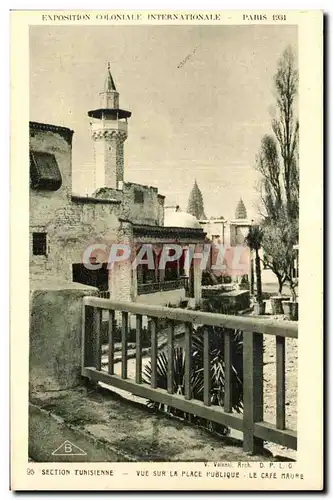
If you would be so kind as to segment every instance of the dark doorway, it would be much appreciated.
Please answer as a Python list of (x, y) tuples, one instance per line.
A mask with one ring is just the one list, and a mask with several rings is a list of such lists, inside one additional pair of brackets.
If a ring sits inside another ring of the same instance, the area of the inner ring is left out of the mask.
[(84, 265), (80, 263), (72, 264), (72, 270), (73, 282), (77, 282), (83, 284), (95, 287), (102, 291), (108, 291), (108, 274), (107, 263), (103, 264), (100, 269), (93, 270), (87, 269)]

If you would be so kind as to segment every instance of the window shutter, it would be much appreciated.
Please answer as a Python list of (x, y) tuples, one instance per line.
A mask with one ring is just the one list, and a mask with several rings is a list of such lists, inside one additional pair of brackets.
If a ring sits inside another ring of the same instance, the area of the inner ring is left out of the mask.
[(62, 183), (62, 179), (60, 171), (54, 154), (37, 151), (30, 151), (30, 181), (32, 189), (55, 191), (61, 187)]

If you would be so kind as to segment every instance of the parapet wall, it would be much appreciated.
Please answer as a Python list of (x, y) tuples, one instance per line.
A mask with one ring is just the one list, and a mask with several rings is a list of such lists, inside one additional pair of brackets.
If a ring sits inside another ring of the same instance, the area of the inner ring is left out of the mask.
[(82, 298), (87, 295), (97, 295), (97, 289), (75, 283), (68, 285), (56, 282), (52, 284), (37, 280), (31, 283), (30, 294), (29, 380), (30, 392), (62, 390), (78, 386), (81, 382), (81, 345), (82, 323)]

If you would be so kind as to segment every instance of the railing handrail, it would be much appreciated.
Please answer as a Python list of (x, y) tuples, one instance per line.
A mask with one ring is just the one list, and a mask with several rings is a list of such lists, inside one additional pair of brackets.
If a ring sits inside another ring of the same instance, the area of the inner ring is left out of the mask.
[(109, 310), (115, 310), (135, 314), (145, 315), (188, 323), (201, 324), (219, 327), (241, 330), (245, 333), (248, 332), (254, 332), (288, 338), (298, 338), (298, 323), (291, 321), (284, 321), (270, 320), (240, 316), (234, 316), (216, 313), (197, 311), (191, 311), (178, 308), (174, 308), (130, 302), (120, 302), (91, 296), (91, 297), (83, 297), (84, 305)]
[(186, 276), (180, 276), (180, 277), (172, 279), (166, 279), (162, 281), (152, 281), (144, 283), (140, 283), (140, 285), (147, 285), (156, 283), (156, 284), (172, 282), (178, 282), (184, 280), (188, 280), (188, 277)]
[(162, 291), (167, 291), (182, 288), (188, 289), (188, 277), (179, 277), (179, 278), (171, 280), (155, 281), (147, 283), (142, 283), (138, 284), (138, 293), (147, 293), (159, 291), (164, 292)]
[(164, 286), (163, 285), (163, 284), (174, 283), (179, 283), (188, 281), (190, 279), (186, 276), (182, 276), (177, 278), (169, 280), (170, 279), (166, 279), (162, 281), (153, 281), (145, 283), (139, 283), (138, 286), (145, 287), (145, 286), (148, 287), (152, 285)]

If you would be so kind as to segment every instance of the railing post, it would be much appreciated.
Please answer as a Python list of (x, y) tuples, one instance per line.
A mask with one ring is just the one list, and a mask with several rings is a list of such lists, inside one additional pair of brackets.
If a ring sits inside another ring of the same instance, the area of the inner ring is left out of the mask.
[(123, 379), (127, 379), (127, 351), (128, 331), (129, 317), (128, 313), (123, 311), (122, 314), (122, 328), (121, 332), (122, 340), (122, 353), (121, 360), (122, 358), (121, 365), (121, 378)]
[(95, 338), (94, 321), (94, 308), (83, 304), (82, 311), (82, 368), (87, 367), (94, 367), (95, 363), (96, 356), (95, 351), (96, 342)]
[(102, 354), (101, 349), (101, 333), (102, 313), (102, 309), (98, 308), (94, 308), (94, 324), (95, 346), (95, 358), (94, 365), (96, 369), (96, 370), (100, 371), (101, 369), (101, 358)]
[(157, 339), (158, 329), (158, 325), (157, 318), (150, 318), (151, 336), (151, 371), (152, 369), (151, 378), (151, 387), (153, 388), (157, 388), (157, 362), (158, 344)]
[(255, 422), (263, 421), (263, 335), (261, 334), (244, 331), (243, 336), (243, 402), (244, 406), (243, 415), (243, 447), (244, 451), (253, 454), (261, 452), (263, 447), (263, 440), (254, 436), (254, 426)]
[(167, 339), (168, 359), (168, 363), (167, 384), (167, 389), (169, 394), (173, 394), (174, 390), (174, 322), (169, 320), (167, 328), (168, 332), (167, 335), (168, 335)]
[(185, 399), (190, 401), (192, 394), (191, 380), (192, 370), (192, 323), (185, 323)]
[(276, 336), (276, 425), (277, 429), (285, 429), (286, 420), (285, 417), (285, 358), (285, 338)]
[(207, 407), (211, 405), (211, 376), (210, 353), (210, 346), (209, 329), (206, 327), (203, 333), (204, 345), (203, 359), (204, 381), (204, 403)]
[(141, 384), (142, 382), (142, 315), (137, 314), (139, 315), (136, 315), (136, 383)]
[(114, 373), (114, 346), (116, 330), (115, 311), (113, 310), (109, 310), (108, 332), (108, 341), (109, 345), (108, 360), (108, 373), (111, 375), (115, 374)]
[(231, 413), (232, 411), (232, 340), (233, 340), (231, 331), (226, 329), (224, 336), (224, 356), (225, 376), (225, 380), (224, 403), (224, 411)]

